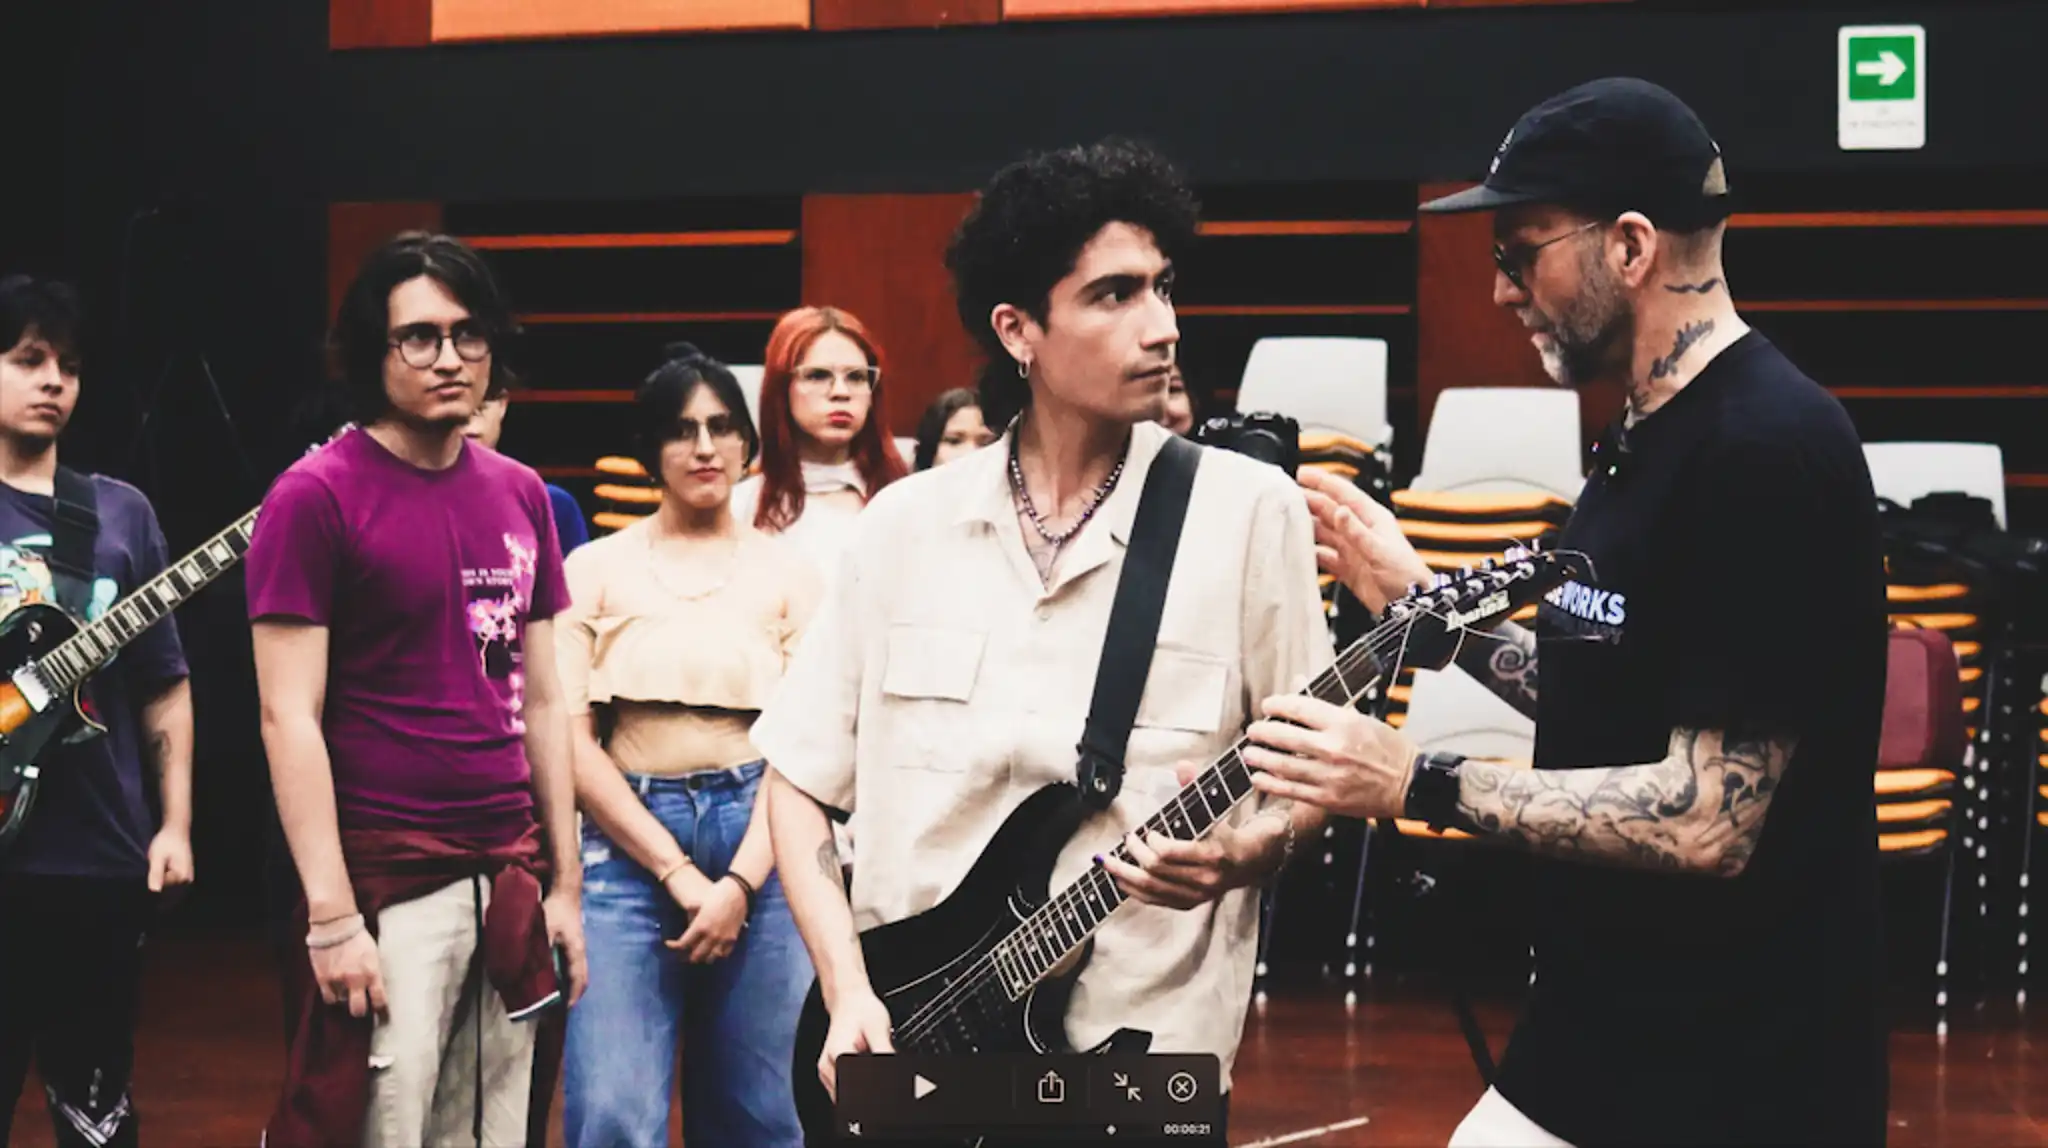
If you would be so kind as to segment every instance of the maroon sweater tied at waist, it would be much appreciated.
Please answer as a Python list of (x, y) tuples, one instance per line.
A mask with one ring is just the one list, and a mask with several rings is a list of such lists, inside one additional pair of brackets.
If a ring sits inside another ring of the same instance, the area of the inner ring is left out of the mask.
[[(375, 937), (378, 913), (385, 907), (421, 897), (458, 881), (480, 877), (492, 882), (481, 942), (485, 975), (515, 1019), (543, 1009), (559, 1000), (564, 987), (558, 984), (541, 901), (549, 869), (538, 825), (532, 825), (509, 845), (410, 830), (345, 830), (341, 837), (346, 866), (366, 928)], [(263, 1136), (264, 1148), (358, 1148), (370, 1098), (370, 1062), (374, 1016), (352, 1017), (346, 1004), (325, 1003), (313, 974), (310, 951), (302, 951), (285, 969), (289, 1050), (285, 1086)], [(302, 934), (308, 927), (308, 908), (302, 896), (296, 908), (295, 924)]]

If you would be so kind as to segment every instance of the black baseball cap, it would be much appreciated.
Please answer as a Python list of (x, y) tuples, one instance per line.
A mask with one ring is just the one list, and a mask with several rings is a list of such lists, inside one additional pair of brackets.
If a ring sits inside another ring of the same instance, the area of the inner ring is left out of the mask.
[(1670, 91), (1641, 79), (1616, 77), (1595, 80), (1550, 98), (1525, 113), (1503, 140), (1482, 185), (1423, 204), (1420, 211), (1438, 213), (1492, 210), (1518, 204), (1549, 203), (1599, 214), (1639, 211), (1664, 229), (1689, 230), (1717, 223), (1728, 215), (1727, 179), (1720, 149), (1696, 114)]

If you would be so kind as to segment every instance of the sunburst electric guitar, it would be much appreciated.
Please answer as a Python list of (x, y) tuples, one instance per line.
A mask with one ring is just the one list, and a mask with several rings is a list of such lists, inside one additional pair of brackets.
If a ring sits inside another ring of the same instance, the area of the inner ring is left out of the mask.
[(252, 509), (235, 523), (116, 603), (100, 618), (87, 624), (56, 604), (36, 603), (21, 606), (0, 620), (0, 718), (0, 853), (13, 843), (33, 808), (42, 772), (36, 761), (46, 748), (85, 729), (105, 732), (85, 703), (84, 685), (122, 649), (239, 561), (249, 548), (257, 512)]

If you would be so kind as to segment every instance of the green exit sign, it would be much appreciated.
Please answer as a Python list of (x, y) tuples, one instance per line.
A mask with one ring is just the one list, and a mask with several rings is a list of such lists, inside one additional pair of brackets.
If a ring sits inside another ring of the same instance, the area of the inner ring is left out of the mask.
[(1849, 98), (1855, 101), (1891, 100), (1913, 100), (1918, 88), (1918, 78), (1915, 67), (1918, 44), (1917, 38), (1906, 36), (1863, 36), (1850, 38), (1848, 49), (1850, 67)]
[(1927, 38), (1923, 27), (1915, 25), (1842, 26), (1838, 33), (1838, 146), (1845, 150), (1908, 150), (1926, 147), (1928, 87)]

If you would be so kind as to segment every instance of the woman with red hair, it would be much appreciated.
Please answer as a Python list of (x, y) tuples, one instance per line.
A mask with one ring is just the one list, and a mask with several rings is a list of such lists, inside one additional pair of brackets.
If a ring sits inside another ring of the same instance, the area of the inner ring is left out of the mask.
[(882, 366), (879, 346), (859, 318), (833, 307), (802, 307), (784, 315), (773, 330), (766, 349), (760, 399), (761, 471), (734, 489), (733, 513), (766, 533), (782, 534), (815, 562), (822, 576), (830, 577), (851, 534), (853, 518), (874, 494), (909, 470), (887, 430), (881, 394)]

